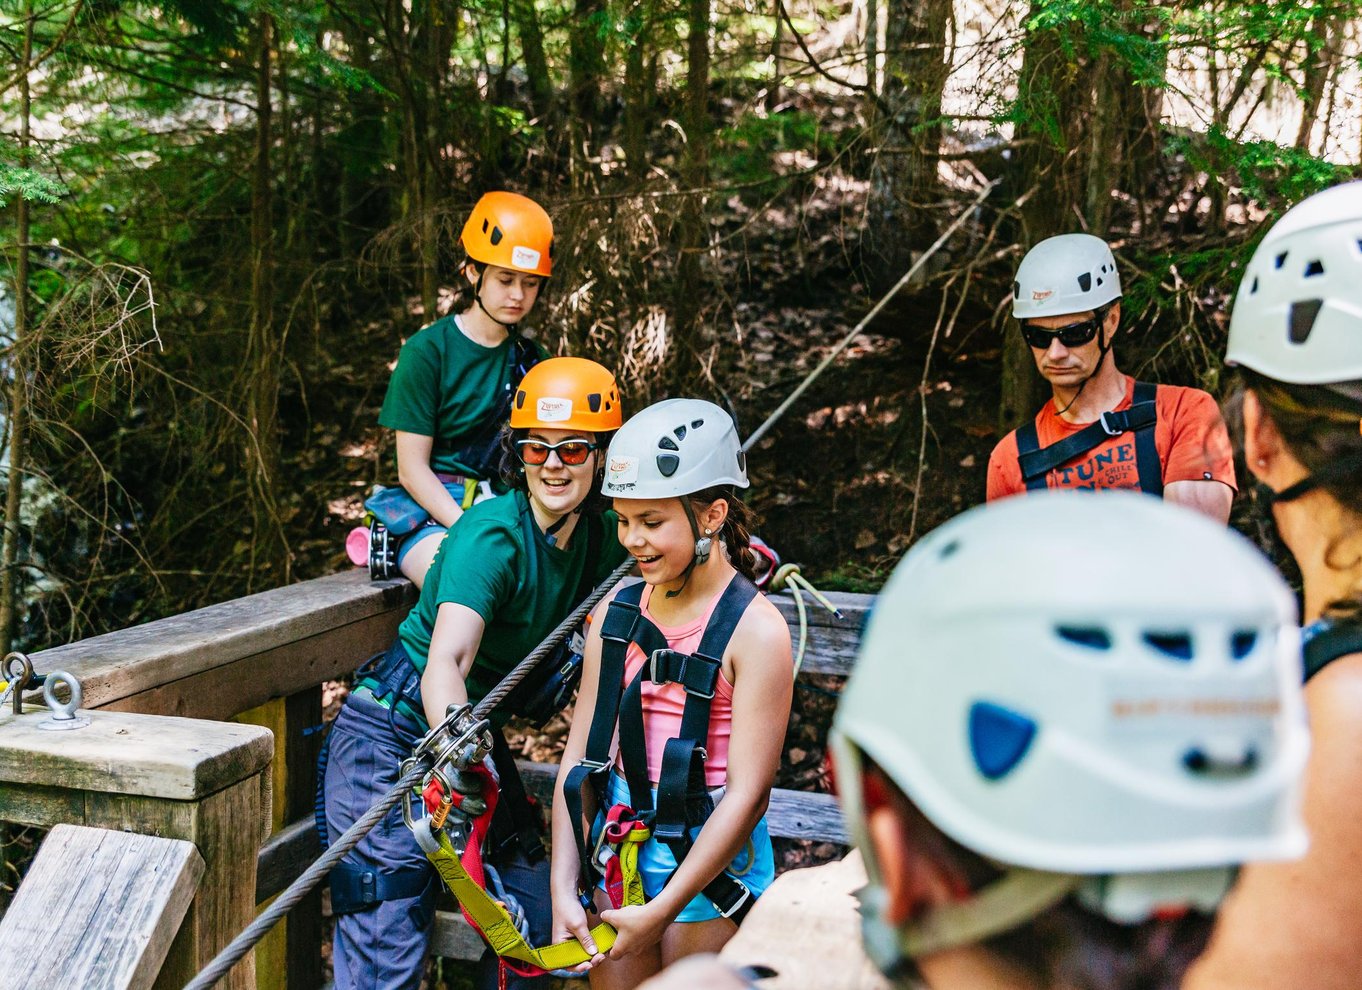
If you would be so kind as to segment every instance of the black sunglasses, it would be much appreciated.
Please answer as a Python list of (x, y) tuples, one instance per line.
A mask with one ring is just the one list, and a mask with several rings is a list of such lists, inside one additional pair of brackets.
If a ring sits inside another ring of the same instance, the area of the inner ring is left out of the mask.
[(1101, 309), (1090, 319), (1078, 322), (1053, 330), (1049, 330), (1024, 321), (1020, 324), (1022, 333), (1030, 348), (1046, 350), (1056, 337), (1067, 348), (1075, 348), (1091, 342), (1096, 336), (1106, 317), (1108, 309)]
[(556, 451), (560, 460), (564, 465), (575, 466), (585, 463), (591, 451), (599, 449), (597, 443), (576, 439), (571, 439), (552, 444), (541, 441), (528, 439), (516, 441), (515, 446), (519, 457), (524, 464), (535, 466), (542, 465), (547, 462), (550, 452)]

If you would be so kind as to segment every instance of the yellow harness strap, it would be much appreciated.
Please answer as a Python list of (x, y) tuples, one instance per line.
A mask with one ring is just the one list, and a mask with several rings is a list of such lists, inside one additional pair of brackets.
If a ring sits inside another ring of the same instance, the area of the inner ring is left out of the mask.
[[(439, 849), (426, 853), (447, 886), (498, 956), (519, 961), (547, 971), (572, 968), (590, 960), (590, 956), (576, 939), (537, 948), (530, 946), (520, 933), (506, 909), (474, 881), (463, 866), (444, 830), (438, 832)], [(616, 932), (610, 925), (601, 922), (590, 931), (599, 952), (608, 952), (615, 942)], [(637, 852), (634, 848), (635, 875), (641, 896), (642, 886), (636, 875)]]
[[(643, 883), (642, 875), (638, 868), (638, 862), (641, 846), (651, 838), (651, 829), (644, 827), (635, 827), (626, 833), (624, 838), (615, 848), (621, 876), (620, 886), (621, 890), (620, 901), (621, 906), (633, 906), (645, 904), (647, 900)], [(611, 879), (607, 874), (606, 882), (608, 893)]]

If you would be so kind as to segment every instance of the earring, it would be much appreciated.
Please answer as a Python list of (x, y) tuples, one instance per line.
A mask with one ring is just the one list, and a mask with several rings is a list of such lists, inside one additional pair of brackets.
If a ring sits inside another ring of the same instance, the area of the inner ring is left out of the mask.
[(1265, 458), (1260, 457), (1256, 461), (1256, 466), (1261, 467), (1265, 467), (1267, 462)]
[(705, 535), (708, 536), (712, 535), (712, 529), (706, 528), (705, 531)]

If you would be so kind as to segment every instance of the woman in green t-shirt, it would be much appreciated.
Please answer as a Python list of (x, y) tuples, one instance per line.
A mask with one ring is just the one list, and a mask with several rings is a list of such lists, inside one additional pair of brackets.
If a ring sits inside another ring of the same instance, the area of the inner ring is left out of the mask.
[[(395, 783), (401, 762), (451, 704), (478, 701), (576, 606), (583, 593), (626, 559), (613, 522), (596, 511), (606, 446), (622, 419), (617, 387), (609, 370), (581, 358), (552, 358), (533, 367), (520, 384), (510, 416), (510, 438), (519, 469), (505, 473), (512, 493), (471, 507), (439, 549), (417, 605), (399, 628), (397, 641), (381, 659), (363, 669), (329, 736), (324, 771), (325, 827), (333, 842)], [(434, 872), (395, 808), (332, 873), (332, 905), (337, 919), (333, 956), (337, 989), (414, 987), (419, 983), (431, 931), (437, 883)], [(518, 806), (503, 774), (503, 791), (484, 852), (507, 891), (525, 910), (532, 944), (546, 943), (551, 923), (547, 864), (537, 838), (537, 815), (521, 798)], [(489, 953), (479, 967), (478, 987), (497, 987), (497, 958)], [(493, 713), (494, 724), (516, 713), (508, 699), (507, 710)], [(523, 988), (538, 985), (515, 976), (508, 985)]]
[(404, 344), (386, 394), (378, 422), (395, 431), (399, 484), (430, 517), (426, 524), (403, 536), (395, 560), (402, 573), (420, 588), (443, 537), (495, 475), (499, 455), (497, 437), (506, 420), (511, 396), (524, 372), (544, 356), (539, 346), (521, 337), (515, 330), (535, 305), (543, 280), (551, 274), (553, 226), (548, 214), (532, 200), (510, 192), (487, 192), (477, 203), (463, 229), (460, 241), (468, 257), (462, 269), (475, 301), (460, 313), (440, 319), (417, 333)]

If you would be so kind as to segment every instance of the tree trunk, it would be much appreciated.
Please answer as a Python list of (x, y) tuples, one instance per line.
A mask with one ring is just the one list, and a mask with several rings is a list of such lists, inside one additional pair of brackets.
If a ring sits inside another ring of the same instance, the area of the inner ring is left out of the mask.
[[(10, 652), (15, 641), (18, 612), (18, 569), (23, 480), (26, 471), (27, 409), (28, 375), (25, 358), (28, 328), (28, 303), (30, 220), (27, 200), (21, 192), (16, 195), (16, 265), (14, 285), (15, 317), (7, 393), (8, 463), (3, 534), (0, 538), (0, 657)], [(25, 0), (23, 45), (18, 82), (20, 102), (18, 166), (25, 169), (30, 163), (31, 135), (31, 94), (29, 78), (33, 58), (34, 12), (32, 0)]]
[(246, 362), (247, 378), (247, 419), (251, 435), (246, 461), (253, 520), (252, 563), (249, 586), (253, 588), (262, 570), (271, 586), (287, 583), (289, 576), (288, 549), (279, 513), (275, 486), (279, 477), (279, 442), (277, 416), (281, 355), (273, 321), (273, 216), (271, 154), (272, 119), (271, 76), (273, 20), (269, 14), (260, 15), (256, 107), (256, 150), (252, 176), (251, 247), (252, 251), (251, 309)]
[(866, 261), (874, 288), (890, 287), (911, 264), (913, 252), (922, 250), (936, 238), (936, 224), (928, 207), (939, 194), (938, 167), (942, 129), (940, 120), (942, 95), (949, 70), (944, 34), (952, 12), (951, 0), (898, 0), (889, 6), (884, 51), (884, 79), (875, 130), (879, 150), (871, 169), (871, 190), (866, 233)]
[(1315, 15), (1309, 35), (1314, 38), (1322, 30), (1321, 42), (1318, 48), (1308, 51), (1303, 66), (1303, 80), (1304, 86), (1302, 119), (1295, 142), (1295, 149), (1310, 153), (1313, 132), (1317, 123), (1326, 85), (1331, 75), (1339, 54), (1337, 40), (1342, 28), (1341, 20)]
[(654, 96), (651, 79), (647, 70), (646, 59), (651, 42), (653, 11), (651, 0), (638, 0), (632, 5), (629, 16), (632, 40), (626, 52), (624, 83), (624, 112), (622, 142), (628, 173), (632, 180), (641, 181), (646, 177), (648, 168), (648, 139)]
[(599, 118), (601, 87), (606, 73), (601, 32), (606, 14), (604, 0), (574, 0), (573, 20), (569, 33), (570, 102), (571, 110), (570, 130), (573, 135), (573, 157), (579, 157), (592, 140), (592, 130)]
[(683, 120), (687, 142), (681, 173), (683, 185), (694, 192), (680, 205), (678, 212), (678, 260), (672, 339), (676, 346), (673, 379), (678, 388), (695, 389), (701, 366), (700, 356), (703, 346), (698, 320), (702, 295), (702, 257), (707, 245), (707, 227), (704, 215), (705, 197), (703, 190), (708, 181), (709, 119), (708, 96), (710, 68), (709, 30), (710, 26), (710, 0), (685, 0), (689, 35), (686, 89)]
[(512, 13), (521, 47), (533, 110), (537, 117), (544, 118), (550, 114), (553, 100), (552, 80), (545, 52), (543, 34), (533, 0), (512, 0)]
[[(1011, 197), (1020, 203), (1017, 226), (1010, 234), (1025, 250), (1048, 236), (1072, 231), (1085, 203), (1086, 170), (1077, 151), (1088, 122), (1090, 93), (1084, 68), (1072, 72), (1060, 28), (1028, 32), (1018, 81), (1016, 137), (1020, 146), (1006, 178)], [(1008, 431), (1035, 414), (1044, 393), (1031, 351), (1009, 316), (1004, 325), (999, 427)]]

